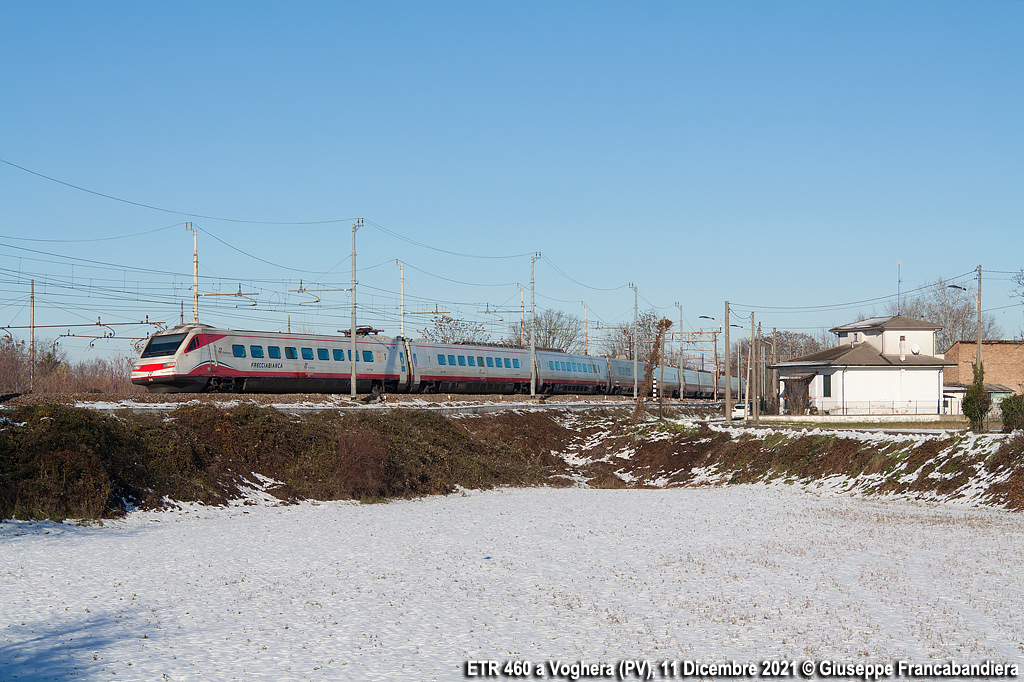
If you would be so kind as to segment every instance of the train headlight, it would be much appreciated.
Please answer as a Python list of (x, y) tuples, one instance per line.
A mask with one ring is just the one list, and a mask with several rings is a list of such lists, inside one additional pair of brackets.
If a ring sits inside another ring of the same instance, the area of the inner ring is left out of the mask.
[(174, 362), (167, 362), (162, 365), (163, 368), (166, 368), (173, 367), (177, 364)]

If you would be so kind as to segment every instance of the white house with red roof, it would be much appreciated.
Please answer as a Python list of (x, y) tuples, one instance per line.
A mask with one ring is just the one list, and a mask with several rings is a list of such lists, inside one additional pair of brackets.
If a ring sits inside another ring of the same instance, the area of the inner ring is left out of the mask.
[(952, 364), (935, 355), (935, 333), (942, 325), (898, 316), (874, 317), (833, 328), (840, 344), (836, 347), (773, 365), (779, 371), (785, 408), (791, 413), (810, 413), (842, 415), (899, 414), (940, 414), (943, 410), (943, 368)]

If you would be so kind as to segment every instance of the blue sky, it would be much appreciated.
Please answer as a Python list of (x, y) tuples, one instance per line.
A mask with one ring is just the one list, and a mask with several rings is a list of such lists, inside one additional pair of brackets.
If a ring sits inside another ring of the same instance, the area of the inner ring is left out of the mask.
[[(178, 318), (181, 300), (191, 315), (192, 240), (183, 223), (199, 227), (201, 293), (258, 292), (256, 308), (238, 308), (229, 296), (202, 299), (200, 321), (230, 328), (303, 328), (328, 334), (348, 327), (347, 292), (321, 292), (319, 305), (294, 290), (347, 288), (352, 220), (368, 221), (358, 235), (360, 321), (397, 334), (399, 277), (395, 259), (406, 261), (407, 310), (439, 309), (487, 324), (497, 338), (515, 315), (487, 315), (479, 310), (519, 307), (519, 284), (529, 284), (530, 257), (466, 258), (543, 253), (536, 267), (537, 305), (582, 315), (585, 300), (592, 325), (631, 322), (634, 282), (644, 308), (657, 307), (673, 321), (683, 304), (684, 330), (697, 329), (731, 300), (737, 317), (753, 310), (766, 326), (811, 331), (880, 311), (897, 290), (898, 262), (905, 292), (942, 276), (970, 287), (976, 265), (984, 265), (984, 302), (1010, 339), (1024, 322), (1009, 278), (1024, 265), (1024, 126), (1024, 2), (739, 2), (191, 3), (9, 3), (0, 6), (0, 167), (0, 325), (28, 325), (28, 279), (37, 279), (37, 324)], [(66, 338), (60, 344), (77, 359), (127, 348), (127, 342)], [(426, 315), (407, 317), (409, 331), (423, 327)], [(69, 187), (53, 180), (150, 207), (138, 206)]]

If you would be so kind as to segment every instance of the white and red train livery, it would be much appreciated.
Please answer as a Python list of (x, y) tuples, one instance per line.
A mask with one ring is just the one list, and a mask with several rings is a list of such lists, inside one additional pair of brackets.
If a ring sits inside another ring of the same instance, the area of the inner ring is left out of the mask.
[[(216, 329), (203, 324), (187, 324), (154, 334), (143, 350), (132, 371), (132, 382), (155, 393), (221, 391), (264, 393), (345, 393), (351, 391), (351, 337)], [(504, 393), (530, 392), (530, 350), (500, 346), (469, 344), (446, 344), (356, 333), (356, 390), (363, 393), (376, 389), (392, 392)], [(634, 361), (537, 350), (537, 393), (632, 394)], [(682, 383), (678, 367), (662, 366), (654, 373), (666, 395), (681, 397), (714, 397), (714, 375), (709, 372), (683, 370)], [(640, 378), (646, 369), (644, 363), (639, 363)], [(738, 383), (733, 377), (732, 384), (734, 394)], [(725, 395), (721, 385), (717, 394)]]

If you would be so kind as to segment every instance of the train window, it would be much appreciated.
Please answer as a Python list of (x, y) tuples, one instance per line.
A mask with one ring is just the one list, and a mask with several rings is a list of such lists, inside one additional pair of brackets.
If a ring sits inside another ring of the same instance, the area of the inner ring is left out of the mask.
[(457, 358), (459, 367), (460, 366), (466, 366), (466, 360), (465, 356), (459, 355)]
[(413, 364), (414, 366), (418, 366), (418, 361), (416, 352), (412, 354)]
[(263, 347), (258, 345), (250, 345), (250, 351), (251, 357), (256, 358), (263, 358), (264, 354)]
[(453, 366), (456, 365), (456, 360), (454, 355), (449, 355), (447, 356), (448, 360), (448, 364)]
[(297, 354), (297, 349), (294, 347), (285, 347), (285, 355), (286, 359), (297, 359), (298, 355)]
[(174, 335), (156, 336), (152, 337), (146, 347), (140, 358), (145, 358), (174, 355), (185, 338), (186, 334), (172, 334)]
[(587, 366), (584, 364), (580, 364), (580, 369), (585, 373), (589, 372), (588, 371)]
[(577, 363), (572, 363), (572, 370), (575, 371), (579, 371)]
[(520, 366), (520, 364), (519, 359), (513, 359), (512, 361), (514, 369), (515, 368), (519, 368)]
[(301, 355), (304, 360), (313, 360), (314, 356), (312, 348), (305, 347), (301, 349)]
[(199, 336), (194, 336), (186, 348), (184, 352), (186, 353), (190, 352), (194, 350), (198, 347), (199, 343)]
[(276, 359), (281, 359), (281, 352), (280, 347), (274, 346), (268, 346), (267, 350), (269, 358)]
[(494, 365), (493, 358), (491, 357), (487, 357), (486, 360), (486, 366), (489, 367), (493, 367)]
[(246, 355), (245, 346), (240, 344), (233, 344), (232, 347), (232, 353), (234, 357), (244, 358)]
[(446, 363), (445, 356), (441, 354), (439, 354), (438, 359), (438, 364), (441, 365), (445, 365)]
[(363, 355), (362, 359), (366, 362), (373, 362), (373, 352), (364, 350), (362, 354)]
[(481, 356), (477, 356), (477, 361), (479, 366), (482, 367), (484, 366), (484, 358)]
[(333, 359), (336, 361), (342, 362), (345, 361), (345, 355), (344, 350), (340, 349), (332, 349)]
[(325, 348), (317, 348), (317, 356), (318, 360), (327, 361), (330, 359), (329, 350)]
[(511, 368), (510, 358), (505, 358), (503, 359), (504, 365), (504, 367), (509, 368)]
[(553, 361), (549, 361), (549, 368), (550, 370), (554, 370), (554, 363)]
[(468, 356), (467, 360), (469, 366), (476, 366), (476, 360), (474, 356)]
[(566, 368), (566, 363), (564, 362), (560, 362), (560, 367), (562, 371), (567, 371)]

